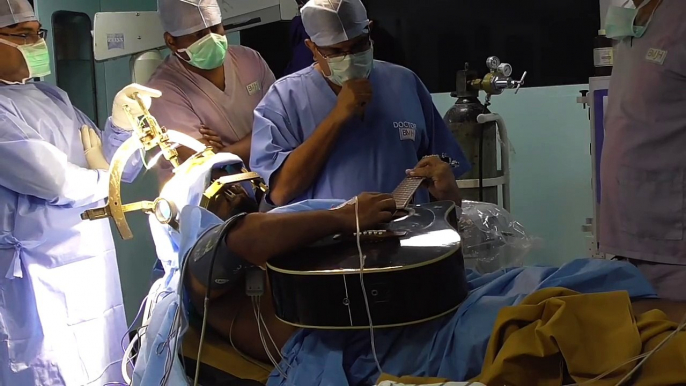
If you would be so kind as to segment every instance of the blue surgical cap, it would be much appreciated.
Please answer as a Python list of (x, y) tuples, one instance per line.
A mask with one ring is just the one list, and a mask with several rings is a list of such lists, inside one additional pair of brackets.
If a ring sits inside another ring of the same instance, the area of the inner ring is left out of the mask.
[(6, 27), (15, 24), (24, 22), (37, 20), (34, 12), (28, 0), (0, 0), (0, 28)]
[(309, 0), (301, 10), (301, 16), (303, 25), (312, 42), (319, 46), (329, 46), (353, 39), (359, 36), (369, 32), (369, 21), (367, 15), (366, 9), (360, 0)]
[(164, 30), (175, 37), (191, 34), (216, 25), (222, 23), (221, 10), (216, 0), (158, 0), (158, 13)]

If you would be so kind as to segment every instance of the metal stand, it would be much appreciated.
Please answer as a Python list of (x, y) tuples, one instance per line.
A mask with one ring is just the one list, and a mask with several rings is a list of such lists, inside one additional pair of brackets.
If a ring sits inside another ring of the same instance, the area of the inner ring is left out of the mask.
[(592, 160), (592, 180), (593, 204), (593, 218), (586, 219), (586, 224), (582, 225), (582, 231), (587, 233), (587, 246), (589, 256), (596, 258), (608, 259), (614, 256), (604, 254), (599, 251), (600, 238), (599, 237), (599, 227), (602, 220), (600, 217), (601, 193), (600, 174), (600, 168), (604, 137), (605, 130), (604, 126), (605, 110), (605, 101), (608, 96), (610, 80), (609, 76), (603, 77), (593, 77), (589, 79), (589, 90), (581, 90), (582, 96), (577, 98), (577, 102), (589, 108), (590, 132), (591, 143), (590, 144), (590, 153)]
[[(482, 184), (483, 188), (490, 187), (495, 187), (502, 186), (502, 205), (505, 210), (511, 211), (510, 204), (510, 171), (509, 142), (507, 130), (505, 123), (501, 116), (496, 113), (491, 113), (487, 114), (479, 114), (476, 121), (480, 124), (495, 122), (497, 125), (498, 134), (500, 138), (500, 151), (501, 149), (500, 169), (497, 177), (483, 179)], [(470, 189), (479, 188), (479, 179), (470, 179), (468, 180), (457, 180), (458, 187), (462, 189)]]

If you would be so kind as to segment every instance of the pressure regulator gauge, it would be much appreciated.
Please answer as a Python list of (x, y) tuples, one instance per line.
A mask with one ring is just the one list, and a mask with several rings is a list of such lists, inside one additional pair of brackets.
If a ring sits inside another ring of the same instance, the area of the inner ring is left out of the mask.
[(488, 58), (486, 62), (488, 68), (493, 71), (497, 70), (499, 65), (501, 64), (501, 62), (499, 58), (495, 56), (492, 56)]
[(513, 71), (512, 66), (508, 63), (502, 63), (497, 67), (499, 72), (504, 76), (506, 77), (510, 77), (511, 76)]

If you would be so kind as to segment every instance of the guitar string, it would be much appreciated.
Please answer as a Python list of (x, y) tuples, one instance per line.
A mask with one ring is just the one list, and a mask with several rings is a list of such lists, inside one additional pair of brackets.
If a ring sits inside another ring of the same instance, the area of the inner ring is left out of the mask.
[(360, 282), (368, 318), (372, 351), (375, 362), (380, 375), (383, 373), (377, 354), (374, 335), (374, 329), (371, 312), (364, 282), (364, 267), (365, 257), (363, 254), (360, 241), (359, 207), (359, 203), (356, 196), (354, 202), (355, 206), (356, 228), (356, 239), (360, 262)]
[(344, 281), (345, 295), (346, 304), (349, 316), (350, 324), (351, 328), (353, 326), (353, 322), (352, 317), (350, 303), (350, 298), (348, 292), (347, 282), (346, 275), (342, 275), (343, 281)]
[(396, 189), (392, 194), (396, 203), (396, 207), (400, 208), (404, 208), (409, 202), (412, 196), (421, 185), (424, 179), (420, 177), (410, 177), (408, 176)]

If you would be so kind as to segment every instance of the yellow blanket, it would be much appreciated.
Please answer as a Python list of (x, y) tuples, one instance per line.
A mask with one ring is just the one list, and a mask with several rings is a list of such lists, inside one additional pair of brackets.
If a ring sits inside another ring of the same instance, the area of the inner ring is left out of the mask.
[[(668, 320), (665, 314), (658, 310), (649, 311), (634, 319), (630, 298), (626, 292), (617, 292), (593, 294), (580, 294), (563, 288), (552, 288), (539, 291), (527, 297), (520, 305), (503, 309), (499, 314), (488, 347), (481, 375), (475, 379), (487, 385), (521, 385), (558, 386), (567, 381), (566, 372), (576, 384), (591, 380), (604, 373), (621, 366), (603, 379), (590, 384), (595, 386), (614, 385), (628, 373), (638, 362), (631, 359), (651, 350), (677, 328), (676, 324)], [(681, 332), (648, 359), (628, 384), (639, 386), (675, 385), (686, 384), (686, 333)]]
[[(472, 381), (488, 385), (529, 386), (559, 386), (570, 383), (581, 383), (589, 381), (611, 370), (610, 374), (597, 381), (586, 383), (591, 386), (614, 386), (638, 364), (640, 360), (630, 361), (635, 357), (649, 352), (678, 327), (675, 323), (671, 322), (662, 311), (653, 310), (634, 318), (630, 298), (626, 292), (616, 292), (592, 294), (581, 294), (562, 288), (550, 288), (531, 294), (519, 305), (502, 309), (498, 315), (488, 347), (481, 374)], [(658, 351), (652, 355), (625, 385), (646, 386), (671, 385), (686, 385), (686, 332), (680, 332)], [(395, 378), (385, 375), (380, 380), (388, 379), (418, 384), (427, 384), (448, 380), (409, 378)]]

